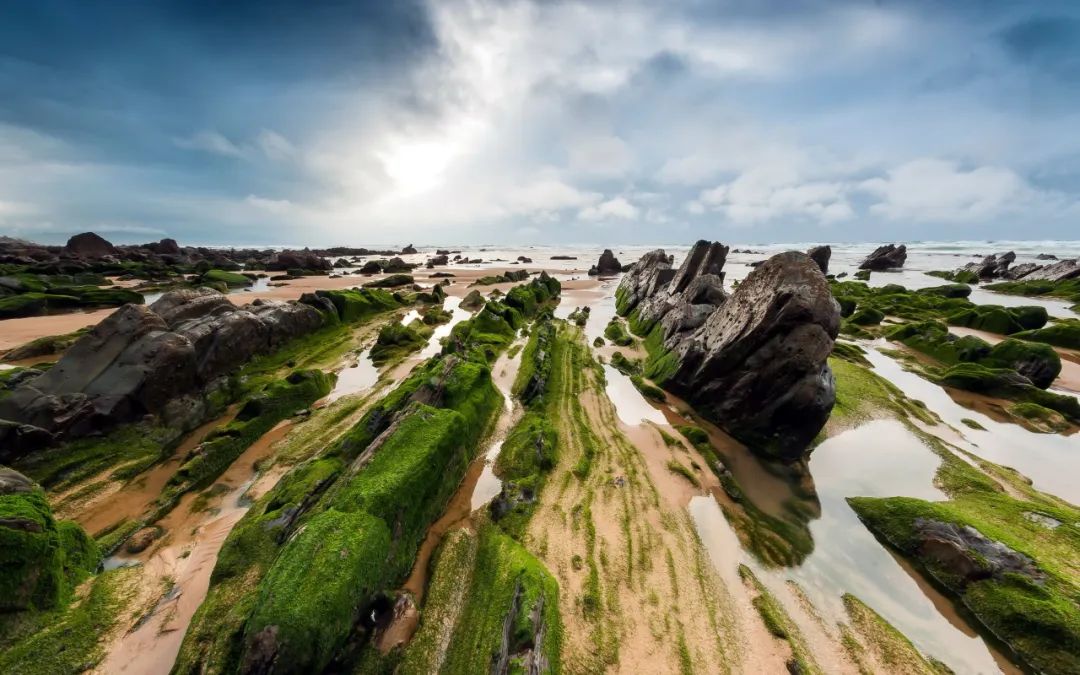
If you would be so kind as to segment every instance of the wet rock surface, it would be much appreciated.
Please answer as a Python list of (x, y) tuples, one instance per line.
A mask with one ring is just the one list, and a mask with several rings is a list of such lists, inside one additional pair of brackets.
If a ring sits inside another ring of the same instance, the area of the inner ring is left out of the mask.
[(677, 272), (670, 269), (670, 260), (661, 249), (646, 254), (625, 278), (619, 289), (620, 314), (635, 312), (638, 326), (662, 326), (664, 355), (651, 354), (651, 359), (668, 360), (667, 372), (658, 375), (666, 388), (690, 401), (697, 410), (762, 455), (786, 461), (798, 460), (827, 419), (835, 399), (833, 375), (826, 364), (839, 328), (840, 310), (817, 263), (804, 253), (788, 252), (775, 255), (753, 271), (728, 298), (724, 292), (722, 267), (729, 249), (721, 244), (699, 241)]
[(257, 354), (266, 353), (292, 339), (317, 329), (323, 322), (323, 314), (310, 304), (259, 300), (239, 308), (217, 291), (203, 288), (169, 292), (151, 306), (124, 305), (78, 339), (56, 365), (43, 374), (24, 381), (0, 401), (0, 434), (8, 459), (58, 439), (85, 436), (149, 414), (168, 414), (173, 410), (200, 405), (199, 400), (188, 400), (189, 406), (182, 405), (186, 397), (202, 398), (197, 395), (209, 384)]
[(807, 251), (807, 255), (816, 263), (821, 270), (823, 274), (828, 274), (828, 268), (831, 257), (831, 247), (827, 245), (813, 247)]
[(590, 268), (588, 272), (589, 276), (608, 276), (617, 274), (623, 271), (623, 266), (610, 249), (605, 249), (601, 255), (597, 264)]
[(860, 264), (859, 268), (863, 270), (880, 271), (902, 268), (906, 261), (907, 253), (905, 245), (899, 245), (889, 244), (877, 248)]
[(992, 577), (1000, 578), (1006, 574), (1017, 574), (1038, 582), (1045, 580), (1045, 575), (1029, 557), (1012, 549), (1001, 542), (990, 539), (972, 527), (934, 520), (919, 518), (914, 523), (918, 541), (917, 549), (920, 555), (931, 560), (946, 573), (954, 577), (961, 585)]

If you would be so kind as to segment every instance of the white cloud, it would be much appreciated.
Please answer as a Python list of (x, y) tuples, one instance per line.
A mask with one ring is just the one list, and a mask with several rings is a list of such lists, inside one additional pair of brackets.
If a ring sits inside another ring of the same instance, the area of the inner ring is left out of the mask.
[(640, 209), (622, 196), (619, 196), (586, 208), (580, 211), (579, 218), (587, 221), (628, 220), (636, 220), (640, 215)]
[(201, 151), (222, 156), (242, 158), (244, 152), (241, 148), (219, 132), (208, 130), (204, 130), (195, 133), (188, 137), (174, 139), (174, 144), (183, 149)]
[(802, 180), (793, 166), (770, 165), (741, 173), (735, 180), (701, 192), (697, 201), (701, 207), (723, 213), (732, 223), (744, 225), (790, 218), (801, 218), (828, 224), (850, 219), (855, 213), (848, 199), (849, 185), (842, 182)]
[(250, 193), (245, 199), (245, 203), (259, 210), (278, 215), (286, 213), (293, 209), (294, 205), (290, 200), (284, 199), (274, 199), (261, 197)]
[(296, 154), (296, 149), (292, 143), (286, 138), (277, 132), (267, 129), (263, 129), (255, 139), (255, 143), (263, 153), (267, 157), (273, 160), (282, 161), (292, 158)]
[(983, 166), (968, 170), (962, 169), (954, 162), (933, 158), (923, 158), (908, 162), (889, 170), (886, 176), (866, 180), (858, 187), (863, 191), (882, 200), (870, 207), (870, 211), (892, 220), (906, 220), (940, 222), (958, 222), (978, 220), (997, 215), (1003, 211), (1016, 209), (1040, 197), (1018, 174), (1007, 168), (991, 166)]
[(569, 166), (575, 172), (588, 175), (603, 177), (618, 177), (628, 172), (634, 166), (634, 153), (623, 139), (613, 135), (602, 135), (600, 136), (589, 136), (573, 143), (569, 153)]

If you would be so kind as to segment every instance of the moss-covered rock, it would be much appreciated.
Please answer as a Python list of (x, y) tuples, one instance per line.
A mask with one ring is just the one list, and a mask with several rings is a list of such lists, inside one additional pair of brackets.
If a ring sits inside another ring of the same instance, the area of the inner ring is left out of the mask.
[(50, 609), (65, 603), (76, 585), (98, 566), (101, 552), (80, 526), (72, 522), (55, 520), (43, 490), (24, 476), (10, 469), (0, 467), (0, 612)]
[(1014, 339), (1007, 339), (993, 346), (989, 353), (981, 362), (985, 365), (1010, 368), (1025, 376), (1036, 386), (1043, 389), (1049, 387), (1060, 373), (1062, 367), (1060, 358), (1053, 348), (1044, 344), (1032, 343)]
[(316, 292), (316, 296), (330, 300), (336, 309), (341, 320), (347, 322), (355, 322), (369, 318), (379, 313), (401, 307), (404, 303), (385, 290), (363, 288), (365, 289), (348, 289), (320, 290)]
[(1042, 390), (1036, 387), (1026, 378), (1009, 368), (995, 368), (973, 363), (960, 363), (945, 370), (937, 379), (940, 384), (987, 395), (1010, 399), (1019, 402), (1031, 402), (1056, 411), (1075, 423), (1080, 423), (1080, 401), (1074, 397)]
[(331, 509), (315, 515), (275, 561), (260, 584), (254, 610), (245, 629), (245, 648), (242, 664), (242, 672), (279, 673), (301, 673), (322, 672), (349, 635), (356, 622), (358, 611), (386, 583), (385, 561), (391, 549), (391, 532), (383, 520), (363, 512), (344, 513)]
[(414, 322), (415, 325), (406, 325), (392, 320), (381, 327), (375, 343), (370, 350), (371, 361), (376, 365), (380, 365), (420, 349), (425, 345), (431, 334), (431, 329), (420, 322)]
[(394, 288), (413, 284), (415, 281), (413, 275), (400, 273), (389, 275), (381, 279), (365, 283), (363, 288)]
[(885, 315), (879, 310), (872, 307), (865, 307), (857, 310), (846, 320), (852, 324), (862, 326), (880, 324)]
[(227, 287), (244, 287), (249, 286), (253, 283), (252, 279), (240, 273), (216, 269), (211, 269), (200, 275), (199, 282), (203, 284), (214, 283), (223, 283)]
[(1080, 349), (1080, 319), (1066, 319), (1057, 321), (1041, 329), (1024, 331), (1014, 334), (1015, 338), (1073, 349)]

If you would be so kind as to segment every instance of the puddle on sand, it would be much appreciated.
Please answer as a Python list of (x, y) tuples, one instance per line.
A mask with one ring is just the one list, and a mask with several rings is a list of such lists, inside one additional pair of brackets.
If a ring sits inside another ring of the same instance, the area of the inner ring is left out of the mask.
[(141, 562), (146, 568), (141, 582), (156, 587), (169, 577), (176, 583), (174, 589), (159, 602), (147, 620), (108, 646), (108, 655), (96, 671), (104, 674), (131, 673), (137, 675), (167, 675), (171, 670), (192, 617), (205, 598), (218, 554), (229, 533), (250, 507), (251, 499), (264, 493), (281, 477), (281, 472), (273, 469), (258, 477), (252, 475), (255, 464), (270, 455), (274, 444), (285, 436), (293, 424), (285, 420), (265, 434), (244, 452), (216, 482), (231, 488), (218, 500), (216, 508), (203, 512), (191, 510), (198, 493), (185, 495), (175, 509), (159, 523), (166, 529), (166, 538), (160, 546), (153, 546), (144, 553), (132, 557), (114, 556), (106, 561), (106, 566), (116, 566)]
[(379, 378), (379, 371), (371, 361), (368, 349), (358, 354), (355, 362), (340, 370), (337, 374), (338, 378), (333, 389), (325, 400), (328, 404), (347, 395), (354, 394), (366, 391), (375, 385)]
[(631, 382), (630, 378), (610, 365), (604, 364), (605, 382), (605, 392), (613, 404), (620, 420), (627, 425), (638, 425), (644, 422), (651, 422), (661, 425), (666, 425), (667, 421), (663, 413), (651, 405)]
[[(922, 401), (947, 424), (958, 430), (962, 438), (949, 438), (963, 449), (993, 462), (1014, 468), (1031, 479), (1037, 489), (1049, 492), (1075, 503), (1080, 503), (1080, 483), (1074, 479), (1080, 474), (1080, 435), (1043, 434), (1032, 432), (1017, 424), (1000, 422), (987, 414), (961, 405), (943, 388), (903, 369), (897, 361), (872, 348), (867, 350), (866, 356), (877, 373), (901, 389), (908, 397)], [(970, 429), (961, 420), (966, 418), (977, 421), (986, 430)], [(939, 430), (929, 426), (928, 431), (939, 435)], [(964, 396), (966, 392), (958, 392), (957, 396)]]
[(399, 322), (403, 325), (409, 325), (413, 320), (420, 319), (420, 314), (418, 310), (412, 309), (403, 316)]
[[(821, 505), (821, 516), (809, 524), (815, 544), (813, 551), (799, 567), (774, 570), (764, 569), (742, 550), (736, 537), (712, 495), (692, 499), (689, 509), (699, 536), (722, 577), (728, 584), (738, 583), (736, 567), (741, 561), (749, 565), (783, 603), (794, 602), (784, 583), (789, 579), (796, 581), (828, 622), (847, 621), (841, 597), (850, 592), (881, 614), (926, 653), (944, 661), (958, 673), (987, 673), (1009, 668), (1006, 657), (991, 650), (966, 621), (957, 615), (951, 602), (910, 574), (858, 519), (844, 499), (851, 496), (909, 496), (934, 500), (945, 498), (932, 482), (940, 460), (924, 443), (897, 420), (878, 420), (842, 433), (822, 443), (811, 456), (810, 464)], [(794, 616), (801, 613), (790, 607)]]
[(104, 499), (79, 510), (73, 517), (85, 530), (93, 535), (124, 520), (141, 516), (161, 493), (165, 485), (174, 474), (186, 457), (212, 430), (231, 421), (238, 411), (240, 406), (234, 405), (229, 408), (224, 415), (202, 425), (189, 433), (174, 451), (172, 456), (135, 479)]
[(453, 327), (462, 321), (470, 318), (472, 313), (460, 307), (462, 298), (447, 295), (442, 308), (452, 312), (452, 317), (448, 322), (437, 326), (427, 344), (419, 353), (417, 359), (424, 360), (438, 354), (442, 348), (441, 340), (449, 335)]

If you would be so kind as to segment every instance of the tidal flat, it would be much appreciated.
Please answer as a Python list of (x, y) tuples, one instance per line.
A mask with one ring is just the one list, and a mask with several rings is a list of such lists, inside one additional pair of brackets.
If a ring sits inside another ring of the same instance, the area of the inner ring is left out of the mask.
[[(227, 270), (201, 264), (194, 250), (182, 265), (140, 268), (84, 259), (90, 271), (144, 300), (111, 308), (47, 308), (38, 315), (0, 320), (0, 501), (0, 673), (101, 673), (714, 673), (1070, 673), (1080, 671), (1080, 432), (1071, 284), (1010, 285), (982, 276), (986, 246), (910, 245), (904, 258), (871, 246), (771, 246), (740, 253), (717, 241), (659, 248), (462, 249), (456, 262), (434, 248), (278, 259), (287, 251)], [(1039, 251), (1014, 244), (1014, 262), (1034, 265)], [(25, 282), (34, 270), (6, 270)]]

